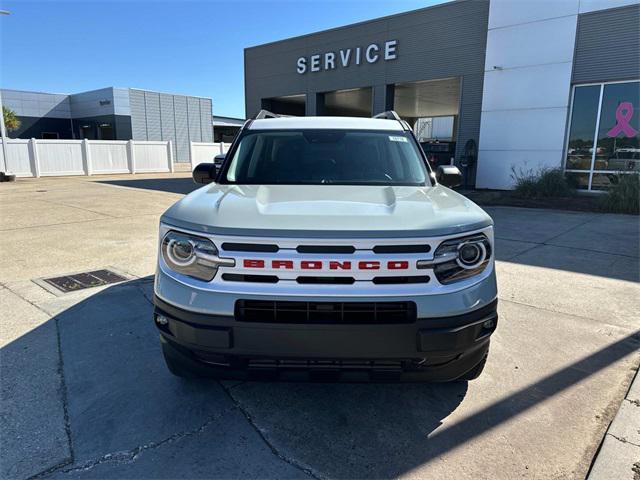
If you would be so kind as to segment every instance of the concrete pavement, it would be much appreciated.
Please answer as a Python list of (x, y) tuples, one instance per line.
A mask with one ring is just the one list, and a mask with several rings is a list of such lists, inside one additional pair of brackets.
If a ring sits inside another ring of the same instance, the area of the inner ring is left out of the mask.
[[(496, 224), (501, 319), (483, 377), (471, 383), (420, 385), (375, 385), (212, 382), (187, 382), (172, 377), (165, 369), (151, 317), (152, 274), (155, 266), (158, 215), (194, 186), (186, 175), (30, 179), (0, 186), (0, 248), (4, 262), (0, 272), (0, 385), (2, 396), (0, 477), (5, 478), (177, 478), (390, 478), (584, 478), (608, 427), (623, 401), (640, 361), (638, 262), (639, 228), (638, 217), (496, 207), (488, 209)], [(56, 296), (35, 284), (32, 279), (112, 266), (135, 279), (119, 285)], [(624, 435), (631, 438), (640, 417), (625, 413)]]

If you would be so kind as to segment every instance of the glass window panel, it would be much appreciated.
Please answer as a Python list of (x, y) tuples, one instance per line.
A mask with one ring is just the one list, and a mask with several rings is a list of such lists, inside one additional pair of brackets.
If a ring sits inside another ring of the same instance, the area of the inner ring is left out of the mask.
[(588, 189), (589, 179), (589, 173), (585, 173), (567, 172), (566, 177), (570, 185), (577, 189), (584, 189), (584, 190)]
[(610, 187), (616, 184), (618, 181), (619, 174), (613, 173), (593, 173), (591, 190), (606, 190)]
[(597, 144), (595, 170), (627, 171), (631, 170), (640, 171), (640, 120), (640, 82), (628, 82), (630, 83), (607, 84), (604, 88)]
[(591, 170), (591, 164), (600, 91), (600, 85), (576, 87), (574, 93), (571, 122), (570, 126), (567, 152), (566, 167), (568, 169)]

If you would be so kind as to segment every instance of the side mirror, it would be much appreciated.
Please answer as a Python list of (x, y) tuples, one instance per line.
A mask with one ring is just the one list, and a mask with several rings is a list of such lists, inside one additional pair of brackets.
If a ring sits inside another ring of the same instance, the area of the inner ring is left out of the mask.
[(438, 167), (436, 175), (437, 181), (447, 187), (452, 188), (458, 186), (462, 183), (462, 175), (459, 169), (455, 166), (443, 165)]
[(213, 182), (216, 180), (218, 172), (218, 166), (213, 163), (202, 163), (197, 165), (193, 171), (192, 176), (195, 183), (204, 184), (208, 184)]

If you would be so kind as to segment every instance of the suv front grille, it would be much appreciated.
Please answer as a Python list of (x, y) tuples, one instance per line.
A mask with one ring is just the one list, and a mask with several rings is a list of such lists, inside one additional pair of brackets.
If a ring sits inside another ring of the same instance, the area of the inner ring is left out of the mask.
[[(356, 247), (351, 245), (298, 245), (295, 249), (298, 253), (305, 254), (352, 254), (356, 252)], [(431, 246), (427, 244), (413, 244), (409, 245), (376, 245), (371, 249), (374, 254), (391, 254), (414, 253), (427, 253), (431, 251)], [(280, 247), (275, 244), (247, 243), (229, 242), (225, 242), (221, 245), (223, 250), (230, 252), (269, 252), (274, 253), (280, 251)]]
[(221, 245), (224, 250), (230, 252), (271, 252), (271, 253), (280, 251), (278, 245), (272, 244), (255, 244), (228, 242), (226, 242)]
[(356, 251), (355, 247), (351, 246), (337, 246), (309, 245), (301, 245), (296, 248), (297, 252), (302, 254), (306, 253), (329, 254), (352, 254)]
[(222, 279), (226, 281), (240, 282), (261, 283), (278, 283), (279, 279), (277, 276), (269, 275), (261, 275), (239, 274), (226, 273), (222, 275)]
[(376, 277), (373, 278), (372, 282), (377, 285), (400, 284), (428, 283), (430, 280), (429, 276), (423, 275), (425, 276), (398, 276)]
[(401, 324), (414, 323), (416, 319), (416, 306), (414, 302), (303, 302), (283, 301), (237, 300), (235, 307), (235, 320), (245, 322), (266, 323), (311, 324)]

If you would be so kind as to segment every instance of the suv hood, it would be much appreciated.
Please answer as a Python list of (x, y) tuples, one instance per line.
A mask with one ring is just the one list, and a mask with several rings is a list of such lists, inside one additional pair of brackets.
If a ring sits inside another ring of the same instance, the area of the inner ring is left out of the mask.
[(168, 209), (161, 219), (163, 223), (195, 231), (242, 236), (302, 236), (319, 238), (425, 236), (445, 235), (483, 228), (492, 224), (491, 218), (479, 207), (465, 197), (443, 186), (428, 187), (390, 186), (287, 185), (230, 185), (210, 184), (191, 193)]

